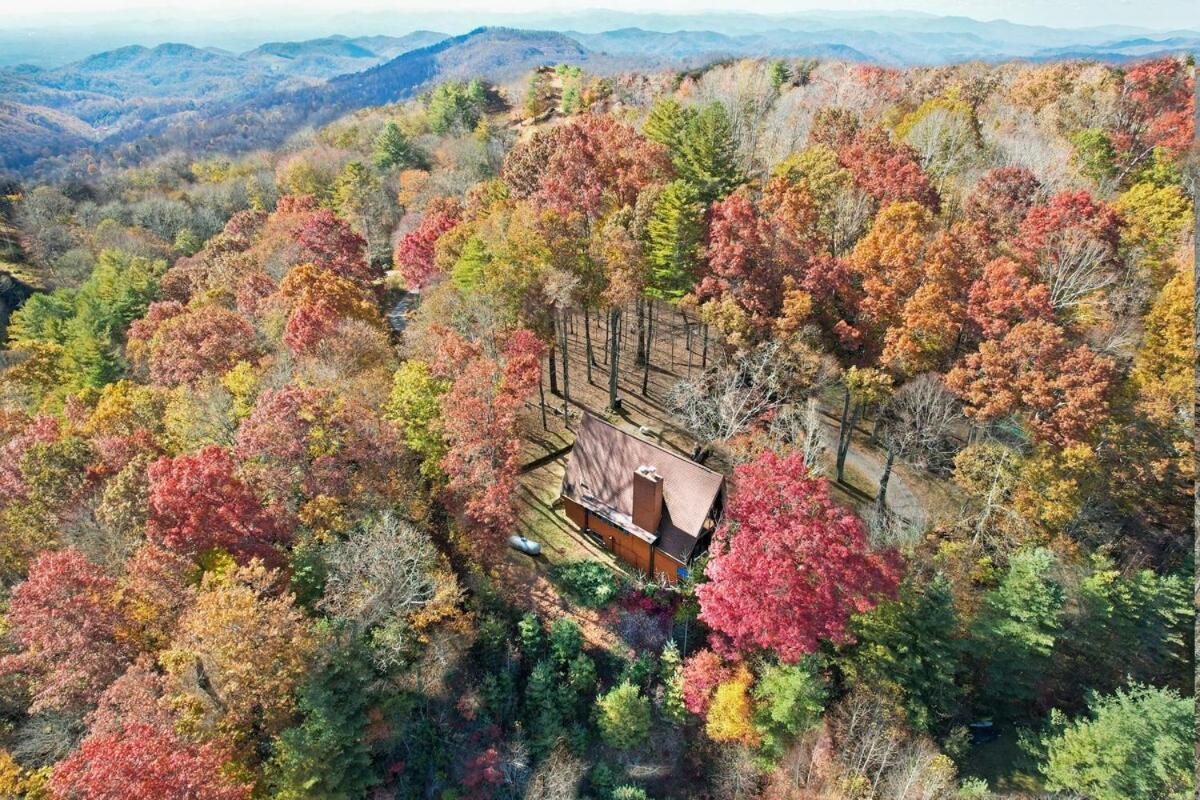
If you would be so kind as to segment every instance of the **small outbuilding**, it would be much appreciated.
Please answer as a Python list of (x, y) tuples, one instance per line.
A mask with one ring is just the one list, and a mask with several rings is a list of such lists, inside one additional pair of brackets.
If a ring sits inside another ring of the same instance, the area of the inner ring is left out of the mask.
[(695, 462), (585, 413), (567, 464), (561, 494), (568, 518), (587, 535), (596, 539), (620, 559), (650, 578), (674, 583), (686, 575), (693, 558), (705, 551), (721, 515), (725, 477)]

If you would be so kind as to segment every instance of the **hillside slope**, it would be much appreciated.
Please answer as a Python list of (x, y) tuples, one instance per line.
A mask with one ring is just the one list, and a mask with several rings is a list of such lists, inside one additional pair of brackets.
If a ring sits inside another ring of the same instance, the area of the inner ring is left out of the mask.
[(0, 168), (20, 169), (43, 157), (58, 155), (103, 141), (127, 141), (174, 123), (184, 125), (263, 98), (279, 97), (317, 86), (339, 75), (364, 71), (409, 52), (445, 40), (444, 34), (422, 30), (403, 37), (372, 36), (353, 39), (337, 37), (300, 42), (271, 43), (242, 54), (181, 44), (163, 44), (153, 48), (134, 45), (100, 53), (62, 67), (47, 69), (28, 66), (0, 69)]
[[(540, 65), (561, 63), (586, 64), (595, 71), (615, 70), (618, 65), (630, 63), (598, 56), (564, 34), (491, 28), (478, 30), (400, 55), (384, 64), (362, 72), (337, 77), (325, 83), (300, 89), (269, 92), (242, 102), (228, 103), (207, 113), (157, 121), (138, 131), (138, 136), (149, 136), (160, 146), (183, 147), (199, 152), (212, 151), (231, 152), (276, 145), (303, 126), (322, 124), (355, 109), (407, 100), (445, 80), (477, 78), (495, 82), (508, 81)], [(126, 142), (134, 137), (119, 137)]]

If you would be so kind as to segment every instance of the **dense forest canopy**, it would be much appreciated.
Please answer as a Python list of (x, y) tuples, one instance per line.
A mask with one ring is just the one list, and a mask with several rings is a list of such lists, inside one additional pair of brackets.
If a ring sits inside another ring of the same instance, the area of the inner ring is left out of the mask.
[[(358, 111), (270, 150), (200, 159), (178, 150), (72, 163), (56, 183), (12, 182), (2, 202), (0, 311), (8, 315), (0, 373), (0, 796), (19, 798), (764, 798), (978, 798), (1043, 793), (1094, 798), (1192, 798), (1195, 147), (1193, 66), (1168, 57), (1139, 63), (974, 64), (900, 70), (812, 59), (730, 61), (691, 71), (596, 76), (576, 66), (543, 67), (508, 85), (449, 80), (411, 101)], [(619, 569), (564, 520), (553, 483), (585, 410), (726, 472), (728, 493), (707, 554), (672, 588)], [(518, 532), (544, 544), (537, 562), (507, 547)]]

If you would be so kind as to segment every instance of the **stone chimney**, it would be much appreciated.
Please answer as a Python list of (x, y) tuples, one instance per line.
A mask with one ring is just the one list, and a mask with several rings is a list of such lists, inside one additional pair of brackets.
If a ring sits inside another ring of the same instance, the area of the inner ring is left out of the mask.
[(635, 525), (655, 535), (662, 517), (663, 501), (663, 479), (654, 466), (642, 465), (635, 470), (633, 481), (633, 499), (632, 520)]

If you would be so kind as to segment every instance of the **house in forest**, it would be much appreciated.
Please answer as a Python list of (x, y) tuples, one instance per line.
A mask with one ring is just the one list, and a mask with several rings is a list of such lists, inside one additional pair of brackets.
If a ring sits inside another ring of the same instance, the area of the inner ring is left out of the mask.
[(566, 468), (561, 494), (568, 518), (587, 535), (599, 541), (618, 558), (653, 579), (674, 583), (686, 575), (691, 560), (706, 549), (722, 509), (724, 477), (700, 464), (632, 435), (590, 414), (584, 415)]

